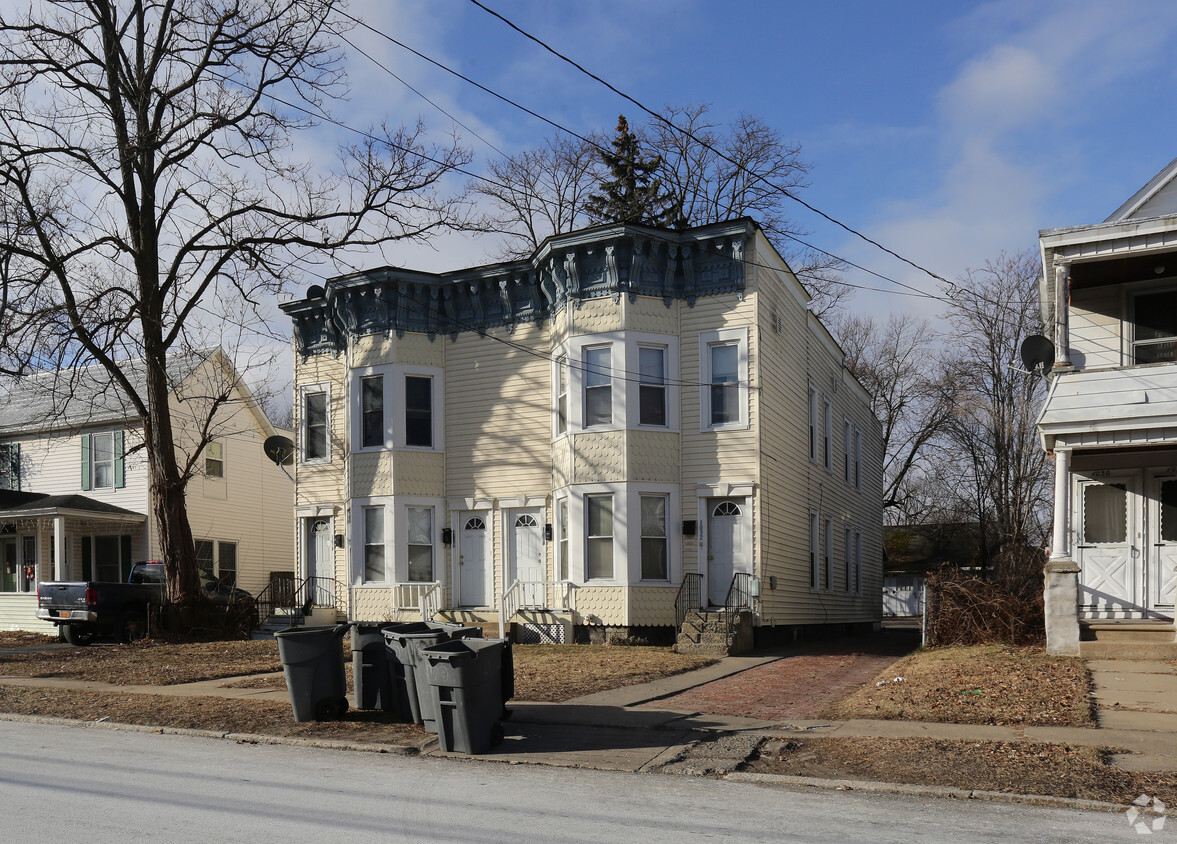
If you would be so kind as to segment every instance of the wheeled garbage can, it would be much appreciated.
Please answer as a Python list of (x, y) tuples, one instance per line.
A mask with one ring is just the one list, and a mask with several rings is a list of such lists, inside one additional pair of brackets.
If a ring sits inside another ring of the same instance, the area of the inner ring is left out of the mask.
[(395, 625), (391, 623), (351, 622), (351, 635), (353, 688), (353, 705), (355, 709), (380, 710), (391, 713), (397, 713), (397, 699), (393, 692), (386, 646), (383, 630)]
[(295, 721), (299, 722), (341, 719), (348, 709), (343, 653), (340, 641), (349, 628), (346, 623), (334, 626), (295, 628), (275, 633)]
[(400, 717), (404, 720), (422, 724), (428, 731), (436, 733), (436, 713), (424, 676), (425, 665), (420, 655), (422, 649), (453, 639), (482, 638), (482, 628), (442, 622), (412, 622), (392, 625), (382, 631), (388, 650), (390, 682)]
[(443, 750), (469, 754), (486, 753), (491, 746), (501, 743), (503, 736), (501, 721), (505, 712), (503, 696), (505, 690), (503, 660), (506, 642), (501, 639), (467, 639), (447, 641), (422, 650), (422, 656), (427, 664), (426, 678), (437, 716), (439, 744)]

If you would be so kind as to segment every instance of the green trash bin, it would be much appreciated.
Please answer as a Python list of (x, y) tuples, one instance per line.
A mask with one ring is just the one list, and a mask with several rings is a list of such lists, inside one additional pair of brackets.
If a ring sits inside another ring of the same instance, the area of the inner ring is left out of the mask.
[(505, 714), (503, 658), (506, 644), (503, 639), (467, 639), (447, 641), (422, 650), (422, 656), (427, 663), (426, 678), (437, 717), (439, 744), (443, 750), (468, 754), (483, 754), (503, 740), (501, 721)]
[(428, 731), (437, 733), (436, 712), (423, 675), (425, 666), (420, 654), (422, 649), (453, 639), (482, 638), (482, 628), (442, 622), (412, 622), (391, 625), (382, 631), (388, 651), (390, 683), (400, 717), (404, 720), (423, 724)]
[(381, 710), (394, 714), (398, 712), (396, 697), (393, 692), (386, 647), (383, 630), (395, 625), (387, 622), (351, 622), (351, 635), (353, 692), (353, 708), (368, 710)]
[(295, 628), (275, 633), (295, 721), (299, 722), (341, 719), (348, 709), (343, 653), (340, 641), (349, 628), (346, 623), (334, 626)]

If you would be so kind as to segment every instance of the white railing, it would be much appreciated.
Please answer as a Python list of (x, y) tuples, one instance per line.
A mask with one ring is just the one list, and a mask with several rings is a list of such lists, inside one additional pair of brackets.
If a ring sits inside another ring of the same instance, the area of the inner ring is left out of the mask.
[(505, 639), (507, 628), (512, 618), (519, 612), (525, 610), (574, 612), (577, 585), (568, 580), (550, 581), (523, 581), (516, 579), (501, 596), (499, 619), (499, 636)]
[(391, 610), (395, 613), (406, 611), (420, 611), (425, 621), (432, 620), (432, 614), (426, 615), (427, 612), (435, 614), (439, 608), (441, 592), (439, 581), (427, 582), (403, 583), (394, 585), (393, 589)]

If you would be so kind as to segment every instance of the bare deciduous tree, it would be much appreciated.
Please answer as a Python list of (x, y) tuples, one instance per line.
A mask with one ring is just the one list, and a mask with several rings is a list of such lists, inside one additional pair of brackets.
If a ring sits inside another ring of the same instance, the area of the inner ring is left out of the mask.
[[(93, 362), (103, 367), (144, 424), (153, 509), (171, 585), (179, 601), (194, 602), (199, 591), (184, 495), (194, 460), (181, 456), (169, 399), (169, 353), (203, 345), (202, 331), (214, 331), (228, 316), (241, 327), (265, 323), (258, 306), (286, 285), (298, 263), (324, 250), (425, 237), (453, 222), (460, 209), (439, 194), (439, 180), (469, 156), (455, 144), (426, 146), (423, 128), (370, 130), (364, 140), (343, 148), (334, 174), (292, 159), (293, 138), (347, 90), (340, 56), (331, 40), (335, 0), (45, 0), (20, 18), (4, 11), (0, 22), (0, 367), (14, 373)], [(145, 378), (138, 384), (126, 370), (129, 360), (142, 361)]]
[(836, 321), (836, 332), (845, 354), (845, 364), (870, 394), (872, 409), (882, 425), (884, 453), (884, 512), (891, 523), (920, 521), (927, 482), (926, 467), (929, 448), (944, 432), (953, 412), (955, 391), (941, 364), (937, 339), (928, 322), (906, 314), (898, 314), (879, 324), (870, 318), (848, 315)]

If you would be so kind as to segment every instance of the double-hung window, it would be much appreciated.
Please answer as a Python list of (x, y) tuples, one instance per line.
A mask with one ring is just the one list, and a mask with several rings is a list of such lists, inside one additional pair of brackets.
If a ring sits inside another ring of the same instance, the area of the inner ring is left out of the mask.
[(847, 526), (844, 535), (844, 549), (845, 577), (846, 593), (854, 593), (854, 577), (853, 572), (854, 568), (853, 559), (852, 530)]
[(433, 435), (433, 378), (426, 376), (406, 375), (404, 380), (405, 402), (405, 446), (431, 448), (434, 444)]
[(387, 580), (387, 562), (385, 528), (385, 508), (381, 506), (363, 507), (363, 526), (362, 530), (364, 569), (364, 580), (370, 582), (383, 582)]
[(830, 401), (826, 399), (823, 405), (823, 464), (826, 469), (832, 471), (833, 467), (833, 424), (832, 407)]
[(385, 445), (385, 441), (384, 376), (378, 374), (361, 377), (359, 381), (360, 391), (360, 444), (362, 448), (381, 447)]
[(584, 408), (584, 427), (588, 427), (611, 424), (613, 419), (611, 350), (610, 346), (587, 347), (583, 351)]
[(862, 487), (862, 439), (861, 432), (856, 428), (854, 434), (854, 486), (856, 490), (861, 491)]
[(303, 453), (304, 461), (324, 461), (329, 459), (328, 421), (328, 410), (327, 391), (321, 390), (309, 389), (303, 393)]
[(570, 547), (569, 542), (569, 502), (567, 498), (562, 498), (557, 501), (557, 525), (558, 529), (557, 562), (558, 577), (562, 580), (568, 580), (570, 575), (569, 554)]
[(641, 537), (641, 579), (665, 581), (668, 577), (667, 495), (640, 495)]
[(584, 498), (586, 539), (585, 562), (585, 574), (587, 580), (602, 579), (612, 579), (614, 574), (613, 545), (613, 495), (586, 495)]
[(667, 408), (667, 348), (641, 345), (638, 348), (639, 378), (639, 425), (666, 427), (668, 423)]
[(405, 512), (407, 524), (407, 578), (409, 582), (430, 582), (434, 581), (433, 508), (427, 507), (406, 507)]
[(852, 484), (853, 480), (852, 475), (852, 453), (853, 449), (852, 428), (851, 423), (849, 418), (844, 418), (844, 479), (846, 484)]
[(221, 541), (218, 544), (217, 574), (223, 584), (230, 586), (235, 586), (237, 581), (237, 543)]
[(823, 542), (823, 550), (824, 588), (828, 589), (832, 589), (832, 546), (833, 536), (831, 519), (824, 519)]
[(213, 441), (206, 444), (204, 451), (204, 457), (205, 475), (209, 478), (220, 479), (224, 478), (224, 445), (222, 441)]
[(748, 395), (749, 385), (748, 329), (722, 329), (701, 333), (699, 337), (700, 373), (700, 430), (719, 430), (733, 428), (746, 428), (749, 423)]
[(1136, 295), (1134, 299), (1134, 310), (1133, 363), (1140, 364), (1177, 360), (1177, 290)]
[(855, 536), (855, 581), (854, 592), (861, 595), (862, 589), (862, 533), (856, 531)]
[(568, 427), (568, 363), (566, 355), (561, 355), (555, 362), (556, 406), (556, 412), (555, 429), (557, 436), (567, 433)]
[(0, 443), (0, 489), (17, 491), (21, 490), (20, 467), (20, 443)]
[(817, 588), (819, 584), (818, 563), (818, 514), (812, 511), (809, 515), (809, 538), (810, 550), (811, 588)]
[(809, 445), (809, 456), (810, 460), (816, 462), (818, 453), (818, 397), (816, 388), (811, 383), (808, 388)]
[(123, 488), (125, 485), (124, 454), (124, 431), (116, 431), (82, 435), (81, 440), (82, 490)]
[(739, 348), (737, 343), (716, 343), (709, 346), (710, 366), (710, 426), (727, 425), (738, 422), (740, 417), (739, 396)]

